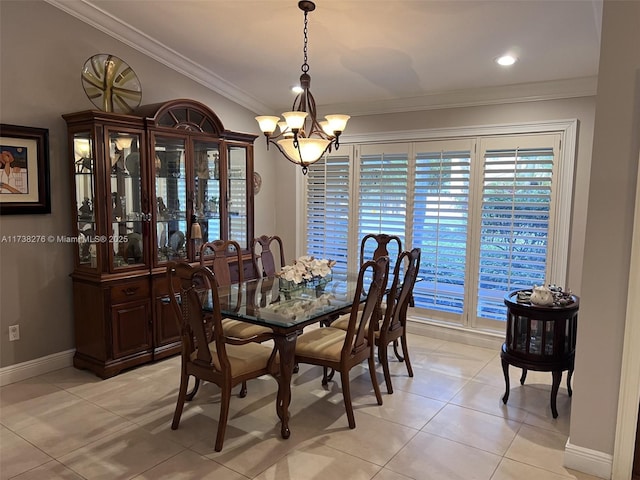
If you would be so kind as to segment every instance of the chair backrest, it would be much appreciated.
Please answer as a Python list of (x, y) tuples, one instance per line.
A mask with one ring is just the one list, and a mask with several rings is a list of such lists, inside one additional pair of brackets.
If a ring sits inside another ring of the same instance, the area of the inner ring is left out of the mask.
[[(274, 276), (277, 271), (285, 265), (285, 260), (282, 239), (278, 236), (272, 236), (262, 235), (262, 236), (252, 239), (251, 245), (251, 249), (253, 256), (254, 270), (257, 276), (265, 276), (269, 277)], [(276, 264), (272, 246), (275, 242), (278, 246), (280, 263), (279, 268)], [(260, 251), (256, 253), (256, 246), (260, 246)], [(258, 264), (258, 258), (260, 261)]]
[[(381, 327), (381, 331), (392, 331), (403, 327), (406, 317), (406, 313), (412, 298), (412, 292), (418, 275), (421, 256), (421, 248), (415, 248), (410, 251), (403, 251), (400, 255), (394, 269), (392, 284), (387, 294), (387, 298), (386, 305)], [(404, 275), (400, 272), (404, 268)]]
[[(375, 260), (383, 256), (388, 256), (390, 259), (390, 263), (393, 267), (397, 262), (397, 259), (403, 250), (402, 247), (402, 240), (398, 236), (381, 233), (379, 234), (367, 234), (362, 238), (360, 248), (360, 265), (363, 265), (364, 261), (372, 259)], [(365, 254), (375, 247), (371, 256)]]
[[(194, 267), (187, 263), (168, 262), (167, 271), (170, 294), (170, 299), (174, 312), (180, 323), (180, 331), (182, 342), (182, 362), (191, 362), (204, 367), (210, 367), (213, 372), (217, 371), (222, 375), (230, 374), (230, 364), (226, 353), (224, 332), (221, 325), (222, 320), (217, 290), (217, 282), (215, 276), (211, 270), (203, 265)], [(208, 345), (211, 333), (216, 346), (219, 368), (215, 366)], [(211, 298), (212, 313), (205, 318), (203, 311), (203, 304), (206, 298)]]
[(388, 256), (383, 256), (375, 260), (370, 260), (364, 263), (360, 269), (358, 279), (355, 295), (355, 299), (361, 298), (364, 288), (364, 282), (367, 275), (367, 270), (371, 270), (371, 278), (364, 307), (361, 309), (358, 301), (354, 301), (353, 305), (350, 312), (349, 322), (346, 334), (345, 341), (341, 354), (343, 359), (352, 356), (366, 348), (373, 345), (373, 330), (370, 326), (372, 317), (380, 305), (389, 272), (389, 260)]
[(244, 279), (243, 265), (241, 248), (237, 242), (233, 240), (215, 240), (215, 241), (203, 243), (200, 249), (200, 265), (209, 267), (215, 275), (218, 285), (223, 286), (231, 285), (232, 281), (231, 269), (229, 263), (229, 253), (232, 249), (235, 257), (234, 261), (237, 265), (238, 276), (237, 283), (242, 283)]

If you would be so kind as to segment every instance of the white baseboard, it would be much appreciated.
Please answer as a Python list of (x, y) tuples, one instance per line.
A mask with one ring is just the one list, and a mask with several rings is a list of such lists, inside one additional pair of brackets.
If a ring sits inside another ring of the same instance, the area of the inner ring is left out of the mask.
[(76, 350), (72, 349), (21, 363), (0, 368), (0, 386), (6, 385), (46, 373), (73, 365), (73, 356)]
[(504, 333), (500, 334), (477, 330), (473, 330), (455, 326), (437, 324), (421, 319), (408, 317), (407, 328), (408, 332), (416, 334), (448, 341), (481, 347), (495, 349), (499, 351), (505, 339)]
[(571, 444), (569, 438), (565, 446), (564, 466), (571, 469), (599, 477), (605, 479), (611, 479), (613, 456), (599, 451), (589, 449)]

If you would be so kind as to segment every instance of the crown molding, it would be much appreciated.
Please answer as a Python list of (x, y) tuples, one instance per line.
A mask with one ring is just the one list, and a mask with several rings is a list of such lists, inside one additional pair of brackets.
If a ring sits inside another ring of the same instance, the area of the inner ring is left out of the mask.
[[(359, 102), (318, 105), (318, 111), (346, 111), (352, 116), (383, 114), (462, 107), (506, 104), (591, 96), (596, 94), (597, 76), (562, 80), (480, 88), (446, 92), (442, 92), (413, 97)], [(253, 112), (270, 112), (275, 110), (203, 66), (193, 61), (85, 0), (44, 0), (49, 4), (86, 23), (172, 69)]]
[(254, 112), (272, 111), (271, 108), (211, 71), (187, 58), (170, 48), (85, 0), (44, 0), (49, 4), (90, 25), (108, 35), (124, 43), (147, 56), (154, 59), (168, 67), (242, 106)]

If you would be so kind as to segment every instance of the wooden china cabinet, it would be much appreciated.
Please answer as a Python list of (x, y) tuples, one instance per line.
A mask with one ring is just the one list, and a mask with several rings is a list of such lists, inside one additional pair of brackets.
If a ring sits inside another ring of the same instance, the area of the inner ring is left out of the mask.
[[(234, 239), (245, 249), (246, 266), (252, 264), (248, 246), (254, 235), (253, 172), (253, 145), (256, 135), (226, 131), (213, 110), (193, 100), (173, 100), (165, 103), (141, 107), (132, 114), (111, 113), (93, 110), (64, 115), (68, 129), (72, 194), (75, 260), (72, 276), (73, 285), (76, 347), (74, 366), (88, 369), (105, 378), (118, 374), (121, 370), (180, 352), (180, 340), (177, 326), (167, 301), (166, 263), (171, 260), (198, 262), (200, 242), (218, 239)], [(191, 238), (194, 222), (199, 224), (203, 239)]]

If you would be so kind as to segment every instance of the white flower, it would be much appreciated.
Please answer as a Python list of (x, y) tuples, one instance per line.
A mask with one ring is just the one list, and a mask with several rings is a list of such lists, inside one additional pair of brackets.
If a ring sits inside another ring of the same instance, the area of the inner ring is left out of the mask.
[(316, 259), (312, 256), (301, 256), (291, 265), (285, 265), (277, 275), (286, 280), (291, 281), (297, 284), (306, 281), (310, 280), (315, 277), (319, 277), (323, 278), (331, 273), (331, 268), (335, 265), (335, 261), (324, 259)]

